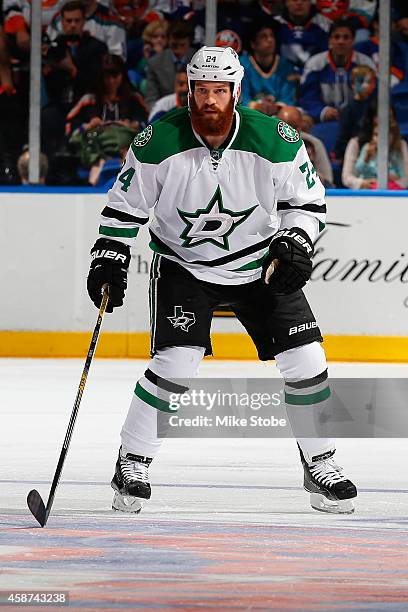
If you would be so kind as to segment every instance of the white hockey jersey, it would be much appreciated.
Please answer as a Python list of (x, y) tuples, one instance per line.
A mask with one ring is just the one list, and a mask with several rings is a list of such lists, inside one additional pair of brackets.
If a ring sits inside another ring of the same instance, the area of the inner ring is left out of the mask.
[(248, 283), (260, 277), (262, 263), (272, 237), (279, 227), (303, 227), (314, 241), (325, 221), (324, 189), (309, 159), (298, 132), (282, 121), (243, 107), (236, 107), (234, 135), (224, 150), (210, 151), (198, 134), (193, 131), (187, 107), (169, 113), (137, 135), (130, 148), (124, 164), (109, 195), (109, 202), (102, 212), (99, 235), (132, 245), (140, 226), (150, 221), (151, 248), (183, 266), (199, 279), (215, 283), (232, 284)]

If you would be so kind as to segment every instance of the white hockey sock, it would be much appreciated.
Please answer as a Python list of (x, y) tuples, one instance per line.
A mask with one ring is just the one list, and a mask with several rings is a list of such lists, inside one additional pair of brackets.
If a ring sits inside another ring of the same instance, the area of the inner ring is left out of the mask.
[(160, 349), (149, 363), (145, 374), (137, 383), (129, 410), (121, 432), (122, 445), (126, 452), (153, 458), (159, 451), (163, 438), (158, 436), (157, 425), (158, 410), (165, 412), (170, 411), (169, 398), (172, 393), (181, 393), (183, 389), (171, 381), (175, 379), (189, 379), (195, 377), (200, 363), (204, 355), (205, 347), (178, 346)]
[(330, 391), (327, 379), (327, 365), (324, 351), (318, 341), (279, 353), (276, 357), (276, 363), (285, 381), (285, 399), (287, 412), (294, 434), (307, 462), (310, 463), (317, 457), (335, 449), (335, 441), (327, 437), (314, 437), (317, 433), (316, 426), (317, 422), (321, 431), (319, 416), (323, 411), (330, 395)]

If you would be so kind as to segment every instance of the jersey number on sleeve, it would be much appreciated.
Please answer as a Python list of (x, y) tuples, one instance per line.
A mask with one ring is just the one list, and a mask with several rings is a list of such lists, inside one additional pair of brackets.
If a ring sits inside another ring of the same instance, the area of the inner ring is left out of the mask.
[(122, 173), (118, 178), (118, 179), (122, 184), (121, 190), (125, 192), (127, 192), (129, 188), (130, 184), (135, 173), (135, 169), (133, 168), (129, 168), (129, 169)]
[(311, 176), (312, 174), (316, 175), (316, 171), (312, 164), (311, 168), (310, 169), (308, 163), (309, 162), (306, 162), (299, 166), (299, 170), (304, 174), (306, 173), (306, 181), (308, 189), (311, 189), (315, 184), (315, 179)]

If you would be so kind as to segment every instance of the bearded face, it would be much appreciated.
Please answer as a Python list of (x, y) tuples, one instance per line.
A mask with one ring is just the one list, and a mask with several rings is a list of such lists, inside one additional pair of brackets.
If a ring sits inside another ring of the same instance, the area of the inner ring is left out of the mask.
[(229, 97), (225, 102), (223, 98), (218, 99), (216, 94), (210, 97), (204, 98), (198, 96), (199, 102), (197, 102), (195, 94), (190, 96), (190, 108), (191, 120), (193, 128), (197, 133), (205, 138), (207, 136), (221, 136), (228, 133), (232, 125), (234, 109), (234, 100), (228, 88)]

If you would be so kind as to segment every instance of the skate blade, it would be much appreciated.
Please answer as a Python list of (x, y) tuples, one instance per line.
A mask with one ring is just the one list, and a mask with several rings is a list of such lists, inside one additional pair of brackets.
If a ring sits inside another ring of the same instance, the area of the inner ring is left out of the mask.
[(351, 499), (339, 500), (338, 501), (334, 500), (327, 499), (324, 495), (316, 493), (310, 493), (310, 501), (312, 508), (318, 511), (327, 513), (340, 514), (352, 514), (354, 511), (354, 505)]
[(118, 492), (115, 492), (112, 504), (112, 509), (115, 511), (120, 511), (126, 513), (139, 514), (143, 506), (143, 503), (141, 499), (137, 497), (123, 495)]

